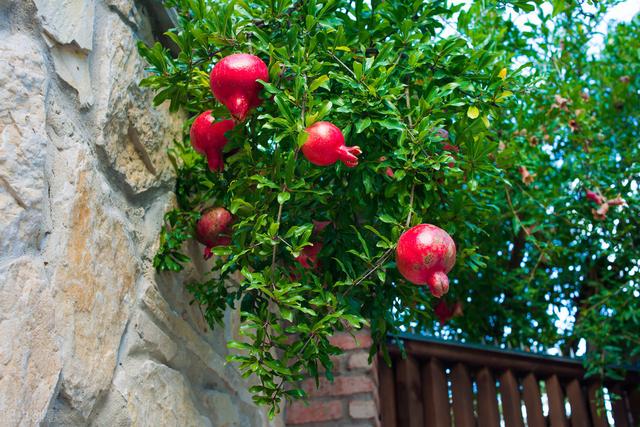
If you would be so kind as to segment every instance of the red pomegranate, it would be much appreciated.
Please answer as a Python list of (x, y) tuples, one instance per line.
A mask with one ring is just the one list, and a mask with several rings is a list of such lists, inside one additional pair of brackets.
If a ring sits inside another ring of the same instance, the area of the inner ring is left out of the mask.
[(586, 198), (594, 202), (599, 205), (601, 205), (606, 202), (604, 198), (599, 192), (595, 192), (590, 190), (586, 190)]
[[(214, 207), (204, 211), (201, 217), (196, 224), (196, 239), (207, 247), (207, 249), (218, 246), (225, 246), (231, 244), (230, 230), (231, 232), (231, 224), (233, 220), (231, 213), (222, 207)], [(205, 248), (205, 258), (207, 255), (207, 251)]]
[(243, 121), (250, 110), (259, 106), (262, 101), (259, 96), (262, 86), (257, 80), (269, 81), (268, 66), (257, 56), (249, 54), (238, 53), (227, 56), (220, 60), (213, 68), (210, 74), (210, 87), (214, 96), (224, 105), (237, 120)]
[(202, 113), (195, 119), (191, 127), (190, 134), (191, 143), (194, 149), (198, 152), (206, 155), (210, 170), (215, 171), (222, 171), (224, 166), (222, 150), (228, 141), (224, 134), (234, 128), (235, 124), (232, 120), (226, 120), (215, 122), (215, 118), (211, 114), (210, 110)]
[(362, 154), (361, 150), (358, 146), (346, 147), (344, 137), (340, 129), (331, 123), (322, 121), (309, 126), (305, 130), (308, 134), (306, 141), (302, 147), (302, 151), (305, 157), (313, 164), (320, 166), (327, 166), (332, 164), (339, 160), (343, 162), (347, 167), (355, 167), (358, 163), (358, 155)]
[(398, 270), (409, 281), (418, 285), (428, 285), (432, 294), (436, 297), (440, 297), (448, 292), (449, 284), (447, 274), (455, 264), (456, 256), (456, 249), (454, 241), (448, 233), (436, 226), (429, 224), (421, 224), (411, 228), (401, 235), (396, 251), (396, 258)]
[(319, 262), (317, 258), (319, 253), (323, 249), (323, 244), (318, 242), (313, 244), (314, 245), (304, 247), (300, 253), (300, 255), (294, 259), (304, 268), (307, 269), (315, 269), (319, 266)]

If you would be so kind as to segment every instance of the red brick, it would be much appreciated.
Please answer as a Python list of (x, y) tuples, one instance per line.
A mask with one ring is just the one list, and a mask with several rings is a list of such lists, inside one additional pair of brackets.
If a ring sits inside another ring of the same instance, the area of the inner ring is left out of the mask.
[(353, 394), (374, 392), (376, 387), (372, 379), (369, 376), (360, 375), (356, 376), (336, 376), (333, 383), (324, 378), (320, 378), (319, 387), (316, 389), (315, 379), (308, 379), (303, 382), (302, 387), (310, 396), (344, 396)]
[(329, 339), (330, 343), (335, 346), (343, 350), (350, 350), (362, 348), (368, 348), (372, 345), (372, 340), (370, 335), (368, 331), (355, 333), (353, 337), (351, 334), (345, 332), (336, 334)]
[(359, 419), (363, 419), (378, 418), (378, 410), (375, 404), (372, 400), (356, 400), (350, 402), (349, 407), (349, 413), (352, 418)]
[(348, 369), (350, 370), (365, 369), (370, 370), (375, 362), (375, 357), (371, 365), (369, 362), (369, 356), (368, 352), (361, 351), (351, 354), (348, 361)]
[(294, 402), (286, 409), (286, 424), (301, 424), (337, 420), (343, 417), (343, 406), (341, 401), (337, 400), (331, 400), (333, 401), (321, 402), (311, 402), (308, 406), (301, 402)]

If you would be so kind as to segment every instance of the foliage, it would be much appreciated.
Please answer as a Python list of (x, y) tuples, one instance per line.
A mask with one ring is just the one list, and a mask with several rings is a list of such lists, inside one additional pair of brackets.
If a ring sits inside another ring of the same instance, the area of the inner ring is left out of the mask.
[[(334, 331), (370, 326), (374, 340), (371, 355), (400, 327), (422, 332), (434, 330), (433, 300), (427, 289), (409, 284), (396, 271), (392, 253), (399, 235), (410, 226), (424, 222), (446, 229), (456, 241), (459, 255), (448, 300), (464, 302), (464, 315), (451, 320), (444, 331), (461, 339), (543, 349), (584, 335), (608, 362), (619, 362), (639, 334), (628, 331), (631, 338), (613, 337), (631, 323), (638, 329), (638, 285), (630, 279), (638, 267), (637, 203), (638, 147), (638, 79), (622, 84), (621, 75), (638, 76), (638, 22), (617, 29), (601, 58), (588, 57), (584, 48), (603, 6), (590, 18), (577, 3), (555, 1), (551, 14), (541, 12), (542, 24), (528, 32), (520, 31), (507, 17), (507, 12), (534, 10), (536, 2), (476, 2), (467, 10), (438, 1), (291, 1), (258, 0), (221, 3), (198, 0), (170, 0), (180, 16), (177, 27), (168, 34), (180, 51), (176, 58), (160, 45), (138, 47), (150, 65), (151, 75), (141, 83), (157, 92), (155, 103), (170, 102), (172, 110), (184, 109), (191, 117), (209, 108), (221, 119), (229, 115), (213, 98), (208, 86), (208, 74), (214, 62), (233, 52), (252, 52), (267, 62), (271, 80), (264, 83), (264, 104), (230, 134), (223, 174), (209, 172), (205, 159), (190, 148), (185, 122), (185, 139), (169, 151), (177, 174), (177, 208), (169, 213), (154, 264), (159, 269), (179, 270), (187, 261), (180, 244), (191, 237), (194, 221), (207, 206), (225, 206), (236, 216), (231, 246), (215, 248), (210, 279), (189, 286), (211, 325), (221, 320), (225, 305), (241, 307), (243, 341), (228, 343), (243, 374), (256, 376), (260, 383), (251, 389), (256, 401), (276, 412), (282, 399), (305, 396), (295, 385), (305, 371), (317, 377), (321, 365), (331, 379), (331, 356), (340, 352), (328, 342)], [(310, 165), (299, 152), (306, 126), (327, 119), (342, 129), (349, 145), (359, 145), (364, 152), (359, 166), (350, 170), (340, 164), (324, 168)], [(612, 208), (604, 221), (594, 220), (583, 190), (597, 187), (609, 198), (622, 192), (631, 206)], [(575, 328), (560, 334), (554, 324), (557, 314), (549, 309), (562, 306), (579, 311)], [(295, 258), (312, 243), (322, 243), (318, 269), (303, 269)], [(519, 165), (536, 174), (532, 185), (522, 183)], [(569, 108), (551, 108), (557, 94), (572, 101)], [(314, 231), (313, 221), (332, 221), (322, 232)], [(571, 118), (578, 122), (579, 132), (568, 129)], [(458, 25), (453, 35), (446, 36), (456, 16)], [(605, 318), (607, 332), (598, 329)], [(587, 89), (589, 100), (579, 97)]]
[[(504, 21), (504, 16), (483, 14), (479, 9), (469, 11), (470, 21), (503, 29), (492, 38), (509, 51), (513, 62), (531, 61), (533, 65), (529, 71), (542, 79), (525, 94), (515, 94), (499, 126), (501, 149), (496, 158), (498, 165), (525, 165), (534, 177), (533, 184), (525, 185), (514, 167), (507, 167), (509, 183), (495, 201), (502, 213), (486, 230), (493, 240), (479, 244), (479, 253), (493, 254), (493, 261), (479, 274), (463, 272), (457, 276), (464, 285), (453, 289), (454, 296), (467, 301), (465, 316), (454, 319), (448, 336), (543, 351), (556, 345), (567, 355), (574, 354), (580, 339), (586, 339), (586, 360), (590, 373), (615, 377), (620, 373), (610, 366), (626, 366), (640, 354), (640, 287), (636, 278), (640, 265), (638, 187), (640, 150), (638, 124), (640, 117), (640, 17), (611, 29), (600, 55), (589, 51), (589, 47), (598, 34), (597, 26), (608, 8), (605, 1), (591, 11), (577, 5), (558, 7), (551, 11), (537, 11), (540, 24), (525, 32)], [(584, 197), (587, 190), (598, 191), (609, 201), (621, 195), (629, 206), (611, 206), (603, 219), (598, 213), (600, 206)], [(467, 28), (459, 20), (459, 29), (474, 40), (487, 37), (471, 24)], [(560, 321), (560, 311), (568, 319), (563, 326)]]

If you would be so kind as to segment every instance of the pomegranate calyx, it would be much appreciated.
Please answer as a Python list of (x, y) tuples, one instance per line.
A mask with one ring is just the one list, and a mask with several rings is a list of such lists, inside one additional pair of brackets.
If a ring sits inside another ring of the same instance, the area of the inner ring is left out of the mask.
[(362, 150), (357, 146), (352, 146), (350, 147), (343, 145), (338, 148), (339, 160), (343, 162), (346, 166), (351, 168), (358, 165), (358, 155), (362, 154)]
[(447, 276), (444, 272), (440, 271), (436, 271), (431, 275), (427, 279), (427, 283), (433, 296), (439, 298), (448, 292), (449, 288), (449, 280)]

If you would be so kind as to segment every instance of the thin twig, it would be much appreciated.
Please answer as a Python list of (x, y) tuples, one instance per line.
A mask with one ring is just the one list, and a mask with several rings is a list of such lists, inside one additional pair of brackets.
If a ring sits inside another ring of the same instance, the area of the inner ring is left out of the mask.
[[(532, 237), (532, 235), (530, 231), (529, 231), (527, 227), (525, 227), (521, 219), (515, 210), (512, 203), (509, 192), (508, 188), (505, 185), (505, 193), (507, 202), (511, 211), (515, 218), (518, 222), (520, 226), (528, 237)], [(535, 238), (533, 240), (534, 247), (535, 246), (539, 251), (543, 252), (543, 250), (538, 244)]]
[(412, 185), (410, 195), (409, 212), (406, 220), (405, 227), (409, 227), (411, 223), (412, 214), (413, 210), (414, 197), (415, 185), (415, 181)]
[(409, 109), (407, 116), (409, 122), (409, 126), (412, 130), (413, 127), (412, 118), (411, 119), (410, 108), (411, 108), (410, 103), (410, 90), (408, 86), (405, 89), (405, 93), (406, 105), (407, 109)]
[[(272, 273), (272, 278), (275, 282), (275, 271), (276, 255), (277, 245), (276, 243), (273, 247), (272, 252), (272, 267), (271, 265)], [(279, 207), (277, 216), (277, 220), (278, 228), (279, 228), (281, 220), (283, 207), (283, 204), (279, 204)], [(282, 191), (284, 191), (285, 185), (282, 186)]]
[(345, 64), (332, 52), (328, 52), (330, 56), (334, 59), (348, 71), (353, 77), (357, 82), (358, 80), (358, 79), (354, 71), (352, 70)]
[(393, 252), (394, 248), (391, 248), (386, 251), (374, 265), (374, 266), (363, 275), (355, 281), (351, 287), (346, 291), (344, 295), (348, 294), (349, 290), (358, 285), (381, 267), (387, 260), (390, 254)]

